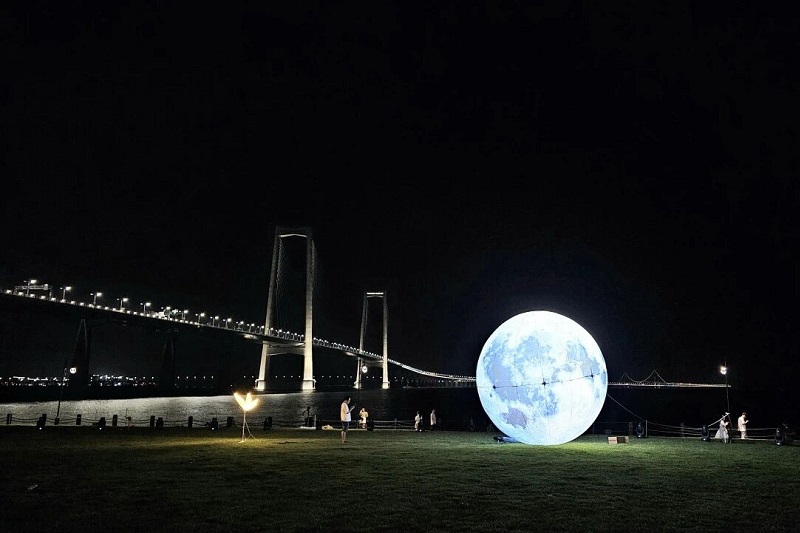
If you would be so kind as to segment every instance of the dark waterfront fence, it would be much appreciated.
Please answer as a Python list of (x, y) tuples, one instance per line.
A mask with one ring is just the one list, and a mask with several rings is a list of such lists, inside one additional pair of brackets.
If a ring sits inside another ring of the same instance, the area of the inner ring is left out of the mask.
[[(674, 389), (610, 389), (600, 414), (585, 433), (594, 435), (627, 436), (634, 438), (661, 437), (702, 439), (704, 425), (713, 438), (721, 415), (730, 409), (733, 425), (740, 413), (746, 410), (751, 421), (747, 430), (752, 440), (771, 439), (781, 427), (788, 433), (797, 425), (795, 402), (789, 402), (781, 391), (753, 392), (731, 390), (729, 400), (723, 389), (678, 390)], [(371, 428), (375, 430), (413, 430), (413, 416), (419, 411), (426, 423), (431, 409), (436, 409), (442, 431), (472, 431), (496, 433), (480, 402), (477, 390), (465, 388), (401, 388), (384, 390), (378, 389), (294, 392), (257, 395), (260, 401), (256, 409), (247, 413), (247, 427), (260, 430), (276, 428), (340, 428), (338, 412), (342, 397), (349, 394), (355, 407), (365, 407), (370, 413)], [(154, 429), (180, 427), (195, 429), (237, 427), (241, 429), (243, 414), (232, 395), (210, 397), (173, 397), (130, 399), (26, 402), (0, 404), (0, 413), (6, 412), (6, 424), (38, 427), (65, 426), (100, 427), (103, 418), (109, 427), (149, 427)], [(307, 420), (306, 407), (312, 410), (312, 423)], [(739, 433), (732, 426), (731, 437), (737, 440)], [(359, 430), (357, 418), (350, 425), (355, 430)]]
[[(128, 417), (121, 418), (116, 413), (110, 417), (110, 426), (106, 422), (109, 417), (103, 416), (93, 419), (84, 417), (80, 414), (67, 418), (48, 418), (47, 413), (37, 417), (21, 417), (7, 412), (4, 425), (27, 426), (34, 426), (40, 429), (50, 426), (117, 427), (146, 427), (158, 429), (174, 427), (217, 429), (221, 427), (229, 428), (242, 427), (243, 415), (236, 416), (231, 415), (223, 418), (224, 422), (220, 424), (220, 417), (213, 417), (207, 420), (197, 420), (192, 416), (182, 419), (169, 420), (153, 415), (146, 418), (135, 419)], [(275, 429), (325, 429), (329, 427), (336, 430), (341, 429), (341, 421), (316, 418), (316, 424), (309, 425), (305, 420), (276, 420), (270, 416), (263, 419), (247, 419), (247, 426), (251, 428)], [(351, 422), (350, 430), (414, 430), (414, 419), (402, 420), (398, 419), (386, 420), (378, 420), (368, 419), (367, 426), (362, 426), (356, 421)]]
[[(731, 442), (739, 440), (740, 435), (735, 428), (730, 431), (730, 440), (726, 441), (713, 437), (718, 426), (690, 427), (685, 425), (671, 426), (646, 421), (596, 422), (583, 434), (587, 435), (626, 436), (631, 439), (655, 437), (693, 439), (709, 442)], [(178, 427), (217, 430), (221, 428), (242, 428), (242, 416), (226, 416), (221, 424), (220, 417), (197, 421), (192, 415), (185, 419), (168, 420), (152, 415), (147, 418), (133, 419), (125, 416), (120, 423), (120, 417), (115, 414), (110, 417), (111, 421), (110, 427), (147, 427), (155, 430)], [(88, 419), (79, 414), (74, 417), (50, 420), (45, 413), (36, 418), (26, 417), (16, 417), (11, 413), (6, 413), (6, 425), (29, 426), (42, 430), (49, 426), (81, 426), (103, 430), (107, 428), (107, 417), (103, 416), (96, 419)], [(312, 424), (307, 420), (274, 420), (271, 416), (263, 419), (252, 419), (247, 421), (247, 428), (269, 430), (273, 429), (329, 430), (340, 431), (341, 425), (339, 420), (312, 418)], [(767, 427), (748, 427), (748, 436), (746, 440), (750, 442), (762, 441), (784, 445), (793, 445), (795, 433), (791, 426)], [(350, 431), (414, 431), (414, 419), (368, 420), (365, 427), (357, 421), (351, 422)], [(480, 429), (473, 427), (448, 427), (444, 424), (438, 431), (483, 431), (493, 434), (500, 434), (491, 425)], [(430, 427), (424, 426), (426, 432)]]

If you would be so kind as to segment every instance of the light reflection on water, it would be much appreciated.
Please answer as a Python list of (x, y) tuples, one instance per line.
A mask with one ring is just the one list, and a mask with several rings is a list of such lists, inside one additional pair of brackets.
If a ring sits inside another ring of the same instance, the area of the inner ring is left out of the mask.
[[(479, 424), (485, 417), (475, 388), (452, 388), (448, 389), (406, 389), (334, 391), (316, 391), (258, 394), (259, 404), (247, 414), (248, 424), (261, 424), (270, 415), (277, 426), (301, 426), (307, 405), (311, 407), (311, 413), (326, 423), (335, 424), (339, 417), (339, 408), (344, 395), (352, 396), (353, 420), (362, 406), (366, 408), (372, 418), (378, 421), (412, 420), (418, 409), (425, 416), (434, 408), (444, 424), (449, 420), (454, 430), (471, 417)], [(119, 425), (124, 425), (126, 415), (130, 416), (134, 425), (149, 425), (150, 417), (162, 417), (166, 426), (186, 425), (190, 415), (195, 426), (203, 425), (215, 417), (221, 425), (231, 415), (237, 423), (241, 423), (242, 412), (233, 395), (205, 397), (175, 397), (99, 400), (61, 401), (59, 418), (62, 424), (74, 425), (78, 414), (82, 416), (82, 424), (90, 424), (104, 417), (110, 426), (113, 415), (118, 415)], [(0, 404), (0, 416), (11, 412), (16, 424), (19, 419), (34, 421), (43, 414), (47, 414), (48, 426), (57, 414), (58, 401), (20, 402)]]

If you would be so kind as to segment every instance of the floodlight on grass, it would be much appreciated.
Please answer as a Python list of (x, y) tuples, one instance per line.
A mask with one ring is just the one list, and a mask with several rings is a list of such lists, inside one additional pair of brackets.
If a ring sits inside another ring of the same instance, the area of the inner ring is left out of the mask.
[(245, 442), (245, 430), (249, 434), (248, 438), (254, 438), (247, 425), (246, 420), (246, 413), (258, 404), (258, 398), (253, 398), (251, 392), (247, 392), (244, 397), (237, 392), (234, 392), (234, 397), (242, 409), (243, 413), (242, 438), (240, 442)]

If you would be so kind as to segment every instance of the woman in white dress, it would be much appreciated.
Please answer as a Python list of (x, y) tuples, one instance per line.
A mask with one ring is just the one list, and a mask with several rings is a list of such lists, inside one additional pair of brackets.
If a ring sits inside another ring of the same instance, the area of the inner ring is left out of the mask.
[(728, 427), (727, 415), (723, 415), (720, 420), (719, 427), (716, 433), (714, 438), (720, 439), (724, 442), (728, 442), (728, 431), (727, 427)]

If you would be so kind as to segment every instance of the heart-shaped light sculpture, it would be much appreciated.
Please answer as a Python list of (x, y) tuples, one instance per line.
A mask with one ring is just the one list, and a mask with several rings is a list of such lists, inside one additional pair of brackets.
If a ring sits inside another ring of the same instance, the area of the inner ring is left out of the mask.
[(241, 408), (242, 408), (243, 412), (242, 438), (240, 442), (245, 442), (245, 429), (249, 433), (249, 439), (253, 437), (248, 428), (246, 421), (246, 413), (254, 408), (258, 403), (258, 398), (253, 397), (251, 392), (247, 392), (245, 396), (242, 396), (239, 392), (234, 392), (234, 397)]

